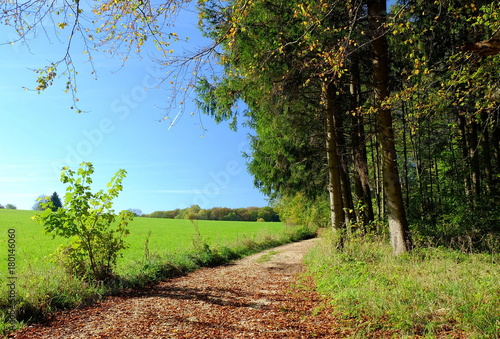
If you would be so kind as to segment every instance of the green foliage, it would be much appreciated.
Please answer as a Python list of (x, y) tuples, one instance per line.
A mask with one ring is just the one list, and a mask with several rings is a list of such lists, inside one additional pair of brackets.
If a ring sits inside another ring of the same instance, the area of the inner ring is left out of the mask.
[(289, 225), (301, 225), (321, 227), (328, 227), (330, 224), (329, 217), (330, 219), (330, 214), (328, 197), (319, 197), (315, 199), (311, 199), (300, 193), (299, 193), (294, 196), (284, 196), (277, 200), (276, 205), (278, 212), (285, 223)]
[(310, 253), (306, 259), (311, 274), (316, 280), (319, 291), (325, 296), (346, 319), (346, 326), (357, 328), (361, 337), (377, 328), (389, 329), (395, 331), (394, 335), (400, 337), (411, 335), (433, 338), (450, 333), (456, 333), (469, 338), (497, 338), (500, 333), (500, 286), (497, 281), (500, 277), (497, 267), (500, 262), (500, 248), (489, 254), (465, 254), (460, 251), (439, 247), (427, 247), (416, 249), (412, 254), (396, 257), (392, 255), (390, 246), (386, 240), (380, 237), (352, 238), (346, 240), (342, 251), (337, 251), (331, 246), (332, 235), (326, 234), (321, 244)]
[(135, 217), (139, 217), (143, 215), (143, 212), (139, 209), (128, 209), (129, 212), (133, 213)]
[[(218, 121), (234, 119), (242, 115), (256, 132), (251, 138), (251, 153), (247, 154), (249, 171), (254, 177), (255, 186), (273, 199), (289, 199), (299, 193), (314, 203), (291, 203), (280, 212), (281, 217), (291, 223), (304, 223), (313, 208), (317, 207), (315, 199), (323, 199), (327, 187), (324, 114), (320, 87), (324, 81), (334, 82), (337, 88), (338, 105), (343, 114), (335, 122), (341, 132), (337, 141), (346, 172), (351, 174), (344, 183), (344, 199), (349, 211), (356, 210), (355, 204), (349, 205), (349, 190), (361, 197), (356, 175), (365, 178), (369, 175), (371, 188), (365, 186), (362, 191), (376, 193), (377, 220), (385, 220), (389, 204), (384, 204), (382, 163), (377, 129), (374, 125), (371, 92), (372, 53), (368, 51), (370, 30), (363, 18), (364, 9), (360, 3), (334, 3), (307, 1), (253, 1), (249, 3), (240, 0), (231, 2), (205, 1), (200, 3), (201, 25), (206, 35), (218, 42), (220, 49), (216, 55), (224, 70), (216, 76), (200, 78), (197, 88), (200, 108)], [(490, 232), (498, 232), (499, 191), (500, 136), (498, 102), (495, 98), (499, 85), (499, 55), (479, 58), (458, 48), (467, 42), (486, 40), (498, 32), (498, 7), (495, 0), (471, 1), (412, 1), (400, 0), (388, 18), (386, 27), (391, 57), (391, 94), (383, 104), (393, 111), (398, 163), (407, 205), (406, 210), (416, 236), (431, 236), (449, 243), (475, 232), (482, 236)], [(366, 143), (372, 145), (367, 154), (371, 162), (366, 173), (360, 173), (349, 157), (359, 158)], [(362, 143), (356, 144), (353, 135), (358, 127), (365, 133), (358, 136)], [(362, 225), (362, 213), (357, 213), (358, 221), (351, 220), (353, 226)], [(238, 109), (238, 101), (244, 101), (248, 109), (242, 112)], [(352, 90), (359, 84), (357, 95)]]
[(32, 208), (32, 210), (37, 211), (44, 211), (45, 209), (45, 205), (50, 201), (50, 197), (45, 195), (46, 194), (41, 194), (43, 195), (39, 195), (35, 203)]
[[(224, 68), (223, 74), (212, 79), (201, 78), (196, 87), (200, 108), (217, 121), (230, 120), (233, 125), (237, 116), (242, 113), (248, 124), (257, 131), (251, 138), (251, 154), (247, 154), (250, 172), (255, 178), (255, 185), (264, 193), (272, 198), (303, 192), (311, 196), (321, 195), (326, 189), (326, 153), (324, 149), (324, 119), (322, 112), (318, 78), (326, 69), (323, 65), (331, 60), (330, 51), (335, 51), (336, 42), (328, 39), (334, 34), (321, 30), (331, 23), (330, 19), (339, 8), (333, 5), (330, 14), (325, 12), (326, 7), (315, 3), (305, 4), (295, 1), (256, 1), (247, 4), (243, 1), (236, 1), (224, 7), (216, 1), (205, 1), (200, 8), (203, 30), (211, 38), (221, 42), (221, 51), (217, 59)], [(241, 99), (249, 109), (240, 113), (237, 104)], [(316, 29), (309, 31), (308, 25), (320, 25)], [(315, 33), (326, 39), (318, 43)]]
[(268, 206), (260, 208), (256, 207), (240, 208), (234, 209), (222, 207), (216, 207), (209, 209), (201, 209), (197, 204), (184, 209), (178, 209), (167, 211), (156, 211), (148, 215), (144, 215), (145, 217), (156, 218), (181, 219), (198, 220), (209, 220), (232, 221), (248, 221), (253, 222), (260, 218), (267, 222), (279, 222), (280, 219), (277, 213), (273, 208)]
[(69, 245), (61, 245), (58, 250), (58, 257), (69, 272), (78, 276), (98, 280), (104, 280), (112, 278), (117, 259), (121, 250), (128, 248), (123, 238), (130, 233), (126, 227), (129, 221), (133, 219), (133, 214), (128, 211), (123, 211), (116, 215), (114, 213), (112, 200), (117, 197), (122, 188), (122, 181), (126, 174), (125, 170), (120, 170), (115, 174), (107, 185), (108, 191), (99, 190), (95, 193), (90, 192), (92, 181), (91, 176), (94, 171), (93, 164), (83, 162), (77, 172), (65, 167), (62, 172), (61, 177), (62, 182), (69, 185), (65, 197), (65, 205), (53, 211), (51, 201), (41, 205), (47, 208), (44, 212), (33, 217), (38, 223), (43, 225), (46, 232), (54, 237), (59, 236), (70, 240)]
[[(74, 276), (69, 275), (59, 266), (49, 266), (40, 265), (31, 267), (30, 270), (18, 276), (17, 295), (15, 302), (15, 313), (20, 326), (29, 321), (41, 321), (49, 314), (56, 311), (85, 305), (92, 301), (99, 300), (105, 292), (103, 286), (99, 286), (81, 280)], [(0, 319), (3, 320), (3, 316), (10, 307), (6, 298), (0, 298)], [(0, 289), (0, 293), (6, 295), (7, 292), (3, 283)], [(1, 329), (2, 321), (0, 321), (0, 333), (4, 332)]]
[(10, 204), (6, 204), (5, 207), (7, 209), (16, 209), (18, 208), (14, 205), (9, 203)]
[[(415, 220), (413, 226), (413, 232), (421, 245), (445, 246), (466, 253), (489, 252), (496, 252), (500, 251), (500, 245), (494, 241), (499, 238), (500, 230), (500, 225), (497, 220), (500, 220), (500, 208), (496, 207), (495, 197), (484, 197), (478, 201), (478, 206), (472, 206), (465, 201), (447, 202), (441, 213), (435, 218), (423, 218), (419, 220)], [(485, 210), (484, 206), (492, 206)]]

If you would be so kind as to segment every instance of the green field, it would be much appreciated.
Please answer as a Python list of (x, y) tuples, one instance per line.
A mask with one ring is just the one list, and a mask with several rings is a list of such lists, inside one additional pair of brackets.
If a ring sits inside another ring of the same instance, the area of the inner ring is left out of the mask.
[[(162, 256), (173, 253), (187, 252), (192, 246), (193, 238), (198, 232), (206, 243), (215, 246), (229, 243), (246, 238), (252, 238), (261, 233), (276, 234), (285, 229), (282, 223), (244, 222), (222, 221), (210, 221), (202, 220), (193, 222), (188, 220), (144, 218), (138, 217), (129, 224), (130, 234), (126, 239), (130, 246), (125, 252), (119, 262), (119, 271), (122, 271), (132, 263), (144, 260), (146, 238), (148, 242), (149, 251)], [(64, 239), (60, 238), (53, 239), (50, 235), (44, 233), (43, 228), (30, 218), (38, 212), (33, 211), (7, 210), (1, 209), (0, 214), (0, 249), (7, 254), (7, 229), (14, 229), (16, 233), (16, 261), (19, 273), (22, 273), (34, 266), (39, 268), (47, 265), (48, 257), (60, 244), (64, 243)], [(0, 274), (0, 281), (4, 281), (6, 274)]]
[[(56, 310), (82, 305), (98, 299), (107, 294), (123, 288), (140, 287), (176, 274), (182, 274), (200, 267), (221, 264), (264, 249), (315, 235), (315, 230), (301, 227), (288, 227), (278, 222), (197, 221), (147, 218), (136, 218), (129, 225), (130, 232), (126, 240), (129, 245), (118, 262), (116, 271), (118, 280), (114, 284), (108, 285), (90, 283), (67, 274), (56, 262), (49, 260), (59, 245), (63, 244), (68, 240), (60, 238), (53, 239), (50, 235), (44, 233), (43, 227), (30, 218), (39, 212), (0, 209), (0, 248), (4, 265), (0, 265), (0, 334), (4, 334), (28, 321), (39, 319)], [(13, 274), (9, 271), (8, 258), (13, 255), (8, 246), (9, 230), (15, 230), (15, 300), (13, 305), (9, 300), (8, 284)], [(18, 321), (13, 326), (8, 317), (13, 311)]]

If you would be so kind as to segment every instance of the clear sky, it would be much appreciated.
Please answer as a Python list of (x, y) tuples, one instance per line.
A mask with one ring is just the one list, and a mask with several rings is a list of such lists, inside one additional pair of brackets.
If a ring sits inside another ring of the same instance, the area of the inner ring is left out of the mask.
[[(38, 37), (26, 44), (0, 45), (0, 204), (12, 203), (19, 209), (31, 209), (39, 195), (57, 192), (63, 198), (66, 187), (59, 180), (61, 166), (67, 166), (76, 169), (81, 161), (90, 161), (95, 165), (94, 190), (103, 188), (115, 172), (122, 167), (128, 172), (122, 193), (114, 205), (117, 211), (130, 208), (141, 209), (144, 213), (187, 207), (197, 203), (201, 208), (267, 206), (267, 200), (253, 185), (253, 178), (247, 173), (245, 161), (240, 152), (248, 149), (248, 135), (251, 131), (241, 126), (236, 133), (230, 130), (227, 123), (216, 125), (210, 117), (199, 114), (193, 102), (194, 93), (187, 98), (184, 112), (171, 128), (171, 123), (180, 111), (179, 106), (165, 111), (169, 88), (147, 90), (158, 84), (159, 71), (144, 53), (143, 59), (133, 58), (120, 70), (121, 59), (93, 53), (98, 80), (94, 79), (78, 45), (73, 46), (72, 52), (79, 71), (77, 95), (80, 107), (88, 113), (77, 114), (72, 108), (72, 96), (63, 92), (65, 79), (60, 77), (55, 85), (44, 92), (24, 91), (23, 87), (36, 88), (36, 75), (31, 69), (38, 68), (61, 58), (64, 52), (64, 37), (47, 39), (40, 31)], [(172, 46), (179, 50), (197, 48), (204, 44), (195, 26), (197, 19), (192, 13), (181, 19), (174, 29), (180, 36), (190, 36), (190, 42)], [(1, 25), (0, 36), (2, 42), (12, 39), (14, 33)], [(159, 122), (166, 114), (170, 119)], [(206, 130), (202, 131), (200, 121)]]

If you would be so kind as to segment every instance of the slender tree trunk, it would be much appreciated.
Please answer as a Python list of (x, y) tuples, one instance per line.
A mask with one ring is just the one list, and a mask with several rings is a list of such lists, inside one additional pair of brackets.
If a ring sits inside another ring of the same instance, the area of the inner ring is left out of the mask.
[(416, 179), (418, 187), (418, 196), (420, 197), (419, 206), (419, 211), (421, 216), (423, 216), (424, 212), (425, 195), (422, 174), (422, 165), (421, 154), (419, 150), (421, 144), (420, 139), (420, 134), (421, 128), (420, 119), (418, 118), (414, 121), (417, 125), (416, 129), (417, 131), (414, 137), (414, 133), (410, 133), (410, 141), (414, 160), (416, 175)]
[(340, 174), (341, 178), (342, 192), (344, 208), (344, 213), (345, 221), (346, 225), (350, 225), (355, 217), (353, 199), (350, 179), (349, 176), (348, 169), (346, 161), (346, 157), (342, 155), (339, 155), (340, 160), (341, 164), (341, 170)]
[(392, 247), (394, 255), (399, 255), (407, 252), (411, 250), (413, 246), (409, 230), (403, 199), (397, 161), (391, 110), (390, 108), (384, 106), (383, 102), (389, 95), (388, 85), (389, 81), (389, 77), (388, 46), (384, 31), (386, 12), (386, 0), (367, 0), (368, 12), (372, 42), (371, 42), (373, 53), (373, 76), (375, 96), (377, 108), (377, 120), (379, 140), (381, 148), (384, 185), (388, 208), (389, 226)]
[[(363, 205), (363, 220), (364, 224), (368, 224), (374, 221), (374, 214), (369, 177), (367, 157), (364, 141), (364, 132), (357, 136), (363, 136), (363, 139), (360, 138), (355, 141), (353, 140), (353, 145), (355, 148), (353, 156), (354, 158), (354, 167), (359, 187), (357, 194)], [(362, 117), (359, 118), (361, 119), (354, 123), (358, 125), (358, 128), (363, 128), (358, 124), (362, 124)]]
[(438, 165), (438, 160), (435, 156), (434, 160), (434, 164), (436, 180), (437, 196), (437, 203), (439, 207), (440, 208), (441, 208), (442, 200), (441, 195), (441, 190)]
[(406, 118), (407, 114), (406, 110), (406, 106), (404, 102), (401, 103), (402, 107), (402, 112), (403, 134), (403, 150), (404, 156), (405, 188), (405, 199), (406, 203), (405, 207), (408, 209), (409, 208), (410, 200), (410, 189), (409, 185), (408, 164), (408, 157), (407, 134), (407, 126)]
[(467, 139), (466, 124), (465, 117), (459, 114), (458, 115), (459, 124), (460, 138), (460, 143), (462, 155), (463, 173), (465, 194), (468, 200), (470, 200), (472, 196), (472, 186), (470, 178), (470, 169), (468, 165), (468, 155)]
[[(329, 181), (328, 188), (330, 199), (331, 223), (334, 230), (340, 233), (345, 227), (345, 221), (343, 200), (341, 186), (341, 167), (337, 144), (334, 120), (335, 112), (340, 107), (336, 101), (336, 93), (334, 85), (330, 83), (328, 84), (323, 84), (323, 101), (326, 106), (326, 128), (327, 132), (326, 137), (326, 142), (328, 169)], [(342, 240), (342, 233), (341, 235), (341, 242)]]
[(487, 113), (483, 111), (481, 114), (482, 126), (482, 135), (481, 142), (483, 154), (483, 165), (485, 176), (486, 189), (488, 193), (492, 193), (494, 191), (493, 182), (493, 171), (491, 157), (490, 139)]
[(384, 218), (384, 214), (383, 210), (381, 194), (380, 165), (379, 149), (376, 145), (378, 142), (375, 133), (372, 137), (371, 147), (372, 161), (375, 169), (374, 173), (375, 187), (377, 214), (378, 219), (380, 220)]
[(430, 126), (432, 122), (428, 121), (427, 128), (427, 138), (426, 142), (428, 147), (428, 155), (427, 164), (428, 162), (427, 168), (429, 180), (429, 191), (427, 195), (428, 199), (427, 200), (427, 210), (434, 212), (435, 207), (434, 204), (435, 199), (434, 198), (434, 187), (433, 164), (433, 160), (432, 162), (433, 156), (432, 151), (431, 130)]
[(478, 201), (477, 200), (481, 193), (480, 172), (479, 145), (478, 138), (478, 125), (476, 121), (472, 121), (468, 126), (469, 131), (467, 141), (468, 139), (468, 151), (470, 159), (471, 171), (471, 176), (472, 190), (474, 197), (474, 201)]
[(451, 160), (453, 171), (452, 180), (453, 184), (452, 189), (452, 194), (457, 196), (461, 196), (463, 192), (460, 188), (460, 172), (456, 154), (456, 148), (454, 145), (454, 136), (450, 133), (450, 138), (448, 143), (449, 149), (449, 151), (451, 155)]
[[(340, 165), (340, 172), (341, 188), (343, 200), (344, 214), (346, 225), (350, 225), (354, 216), (354, 207), (351, 186), (349, 175), (347, 157), (346, 158), (347, 150), (345, 139), (343, 134), (344, 126), (344, 120), (345, 112), (340, 109), (340, 103), (337, 102), (333, 110), (333, 115), (337, 149)], [(337, 97), (337, 93), (331, 93), (334, 95)]]
[(369, 173), (365, 139), (364, 124), (362, 112), (357, 108), (361, 106), (361, 93), (359, 65), (359, 61), (356, 51), (351, 60), (351, 81), (350, 88), (352, 99), (351, 107), (354, 117), (352, 127), (352, 134), (351, 138), (353, 154), (353, 159), (356, 182), (356, 195), (363, 205), (363, 222), (366, 225), (374, 221), (374, 216), (370, 185), (369, 180)]
[(478, 135), (478, 127), (475, 121), (468, 123), (466, 117), (462, 115), (459, 115), (459, 126), (462, 137), (462, 153), (466, 167), (465, 179), (464, 181), (467, 195), (471, 203), (475, 203), (481, 193), (480, 178), (480, 169)]

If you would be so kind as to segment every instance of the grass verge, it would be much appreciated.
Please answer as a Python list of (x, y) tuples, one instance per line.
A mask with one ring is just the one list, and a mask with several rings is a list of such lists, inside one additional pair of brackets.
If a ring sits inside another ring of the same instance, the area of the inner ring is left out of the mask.
[(408, 255), (394, 257), (390, 246), (385, 239), (367, 238), (354, 238), (346, 242), (344, 250), (340, 252), (334, 249), (332, 236), (327, 231), (321, 243), (309, 253), (306, 259), (309, 272), (315, 279), (318, 290), (335, 306), (346, 321), (346, 326), (355, 327), (360, 338), (365, 338), (373, 330), (384, 330), (402, 338), (436, 338), (440, 337), (457, 338), (500, 338), (500, 328), (500, 254), (467, 254), (445, 248), (421, 248)]
[[(8, 289), (5, 283), (0, 288), (0, 334), (5, 334), (23, 326), (27, 323), (41, 320), (54, 311), (87, 305), (103, 298), (103, 296), (118, 293), (125, 289), (140, 288), (167, 278), (182, 275), (202, 267), (221, 265), (254, 253), (270, 248), (284, 244), (310, 238), (315, 236), (315, 229), (300, 227), (287, 227), (283, 232), (262, 232), (250, 237), (241, 237), (237, 240), (220, 244), (212, 244), (198, 233), (192, 238), (192, 247), (184, 251), (158, 252), (148, 248), (148, 240), (144, 246), (144, 254), (141, 259), (130, 262), (127, 268), (122, 268), (115, 280), (108, 282), (89, 283), (67, 275), (61, 267), (47, 265), (33, 266), (17, 277), (16, 296), (14, 303), (10, 303), (8, 299)], [(14, 324), (9, 317), (12, 311), (17, 318)]]

